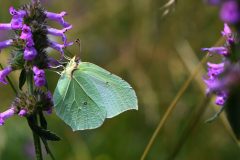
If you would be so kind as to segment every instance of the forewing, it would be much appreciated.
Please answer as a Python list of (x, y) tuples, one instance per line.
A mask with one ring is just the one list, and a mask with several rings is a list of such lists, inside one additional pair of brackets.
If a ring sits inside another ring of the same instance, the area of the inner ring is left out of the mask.
[(58, 82), (58, 83), (53, 96), (54, 102), (55, 107), (57, 115), (75, 131), (76, 130), (80, 130), (91, 129), (99, 127), (103, 122), (106, 117), (106, 112), (104, 107), (96, 103), (86, 92), (82, 87), (83, 84), (77, 79), (73, 77), (65, 76), (67, 75), (63, 74)]
[[(107, 118), (110, 118), (115, 116), (127, 110), (134, 109), (138, 109), (137, 103), (137, 99), (136, 94), (132, 87), (125, 81), (121, 78), (113, 74), (98, 66), (91, 63), (85, 62), (80, 62), (78, 66), (78, 70), (74, 71), (74, 76), (78, 79), (82, 79), (82, 88), (87, 91), (88, 91), (88, 95), (97, 103), (102, 106), (103, 104), (105, 108), (107, 113)], [(91, 90), (88, 88), (92, 88)], [(100, 94), (100, 99), (99, 97)]]

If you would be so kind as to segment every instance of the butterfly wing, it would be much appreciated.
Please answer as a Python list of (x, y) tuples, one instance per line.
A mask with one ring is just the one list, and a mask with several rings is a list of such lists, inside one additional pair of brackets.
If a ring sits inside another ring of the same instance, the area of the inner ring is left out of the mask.
[[(125, 81), (118, 76), (114, 75), (100, 67), (91, 63), (85, 62), (80, 62), (75, 70), (70, 74), (68, 72), (64, 72), (59, 81), (55, 90), (53, 97), (57, 115), (66, 123), (71, 126), (73, 130), (80, 130), (91, 129), (96, 128), (103, 124), (104, 118), (111, 118), (127, 110), (134, 109), (138, 109), (137, 102), (137, 98), (135, 93), (131, 86)], [(69, 69), (73, 65), (69, 65)]]
[(132, 87), (125, 81), (121, 78), (117, 76), (94, 64), (87, 62), (81, 62), (78, 66), (78, 70), (74, 72), (74, 77), (80, 81), (82, 85), (82, 87), (93, 100), (94, 101), (100, 106), (104, 106), (105, 109), (107, 113), (107, 118), (111, 118), (125, 111), (132, 109), (138, 109), (137, 103), (137, 99), (136, 94)]
[[(58, 83), (53, 96), (56, 113), (59, 117), (73, 129), (73, 131), (78, 130), (92, 129), (95, 128), (99, 127), (103, 122), (106, 117), (106, 112), (104, 106), (101, 106), (99, 102), (98, 105), (87, 93), (82, 87), (82, 82), (77, 78), (75, 78), (75, 75), (79, 73), (74, 73), (73, 77), (70, 77), (65, 74), (63, 74), (58, 82)], [(96, 97), (97, 99), (97, 94)]]

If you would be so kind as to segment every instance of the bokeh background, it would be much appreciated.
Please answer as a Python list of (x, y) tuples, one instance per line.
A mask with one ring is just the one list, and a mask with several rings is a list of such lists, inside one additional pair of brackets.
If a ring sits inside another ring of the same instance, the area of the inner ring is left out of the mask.
[[(74, 132), (54, 114), (47, 116), (50, 129), (63, 138), (61, 142), (50, 142), (50, 146), (57, 160), (136, 160), (140, 158), (156, 126), (179, 89), (189, 76), (199, 61), (205, 54), (199, 50), (203, 47), (210, 47), (218, 41), (223, 24), (218, 17), (218, 8), (206, 5), (203, 1), (187, 0), (180, 0), (167, 15), (163, 16), (166, 10), (160, 8), (168, 1), (164, 0), (70, 0), (46, 0), (42, 3), (48, 11), (59, 12), (63, 10), (68, 12), (67, 21), (73, 24), (73, 29), (68, 32), (68, 39), (73, 41), (80, 37), (82, 51), (80, 55), (82, 60), (94, 63), (122, 77), (130, 83), (136, 91), (139, 102), (139, 110), (126, 112), (112, 119), (107, 119), (102, 127), (92, 130)], [(176, 160), (240, 160), (240, 152), (239, 147), (231, 137), (220, 119), (210, 124), (204, 124), (205, 120), (214, 114), (214, 110), (210, 105), (203, 116), (190, 135), (184, 138), (185, 143), (178, 154)], [(199, 74), (184, 94), (164, 128), (160, 133), (146, 159), (151, 160), (166, 160), (173, 151), (185, 127), (196, 113), (198, 105), (205, 97), (201, 78), (203, 73)], [(31, 132), (25, 119), (16, 116), (6, 121), (5, 125), (0, 128), (0, 160), (32, 160), (34, 155)], [(9, 22), (11, 17), (7, 11), (10, 6), (18, 7), (29, 1), (25, 0), (0, 0), (0, 22)], [(0, 110), (4, 111), (10, 105), (15, 95), (7, 84), (0, 87)], [(50, 82), (51, 91), (54, 91), (58, 77), (56, 73), (48, 72), (46, 77)], [(0, 55), (0, 62), (6, 66), (9, 55), (9, 50), (3, 50)], [(77, 45), (67, 49), (74, 54), (79, 54), (79, 49)], [(11, 33), (1, 32), (0, 40), (6, 39)], [(13, 81), (17, 83), (19, 72), (10, 75)], [(52, 51), (50, 56), (59, 55), (59, 53)], [(51, 24), (56, 27), (61, 27), (56, 24)], [(45, 155), (45, 159), (51, 159)], [(214, 57), (213, 62), (218, 60)]]

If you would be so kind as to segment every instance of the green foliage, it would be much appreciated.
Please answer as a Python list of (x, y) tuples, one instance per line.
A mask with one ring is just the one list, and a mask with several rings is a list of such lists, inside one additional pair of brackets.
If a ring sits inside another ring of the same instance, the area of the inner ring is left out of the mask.
[(70, 61), (70, 62), (66, 69), (64, 70), (55, 90), (53, 97), (57, 115), (65, 122), (70, 125), (73, 130), (79, 130), (92, 129), (101, 126), (106, 118), (111, 118), (127, 110), (134, 109), (138, 109), (137, 104), (137, 98), (135, 92), (129, 84), (118, 76), (114, 75), (100, 67), (91, 63), (85, 62), (79, 62), (79, 64), (75, 63), (75, 58)]
[(19, 89), (22, 90), (22, 88), (26, 81), (26, 73), (25, 69), (23, 69), (20, 74), (19, 81)]

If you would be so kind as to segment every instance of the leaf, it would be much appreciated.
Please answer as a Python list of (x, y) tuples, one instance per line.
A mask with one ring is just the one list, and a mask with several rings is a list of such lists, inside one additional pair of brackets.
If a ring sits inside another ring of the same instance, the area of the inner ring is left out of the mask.
[(43, 138), (47, 140), (54, 141), (58, 141), (62, 139), (59, 137), (54, 133), (53, 133), (50, 131), (41, 127), (40, 127), (33, 123), (32, 119), (30, 118), (28, 118), (28, 123), (30, 127), (33, 131), (35, 133), (42, 138)]
[(25, 69), (23, 69), (20, 74), (19, 81), (19, 89), (22, 90), (22, 88), (26, 81), (26, 73)]
[(42, 137), (41, 138), (41, 139), (43, 143), (47, 154), (49, 154), (52, 160), (55, 160), (55, 158), (49, 147), (46, 139)]
[[(48, 145), (47, 139), (46, 139), (43, 137), (41, 137), (41, 139), (43, 143), (47, 154), (49, 154), (52, 160), (55, 160), (55, 158), (50, 149)], [(40, 124), (43, 129), (47, 129), (47, 122), (43, 114), (43, 112), (39, 112)]]
[(135, 92), (129, 84), (118, 76), (114, 75), (100, 67), (91, 63), (85, 62), (80, 62), (77, 64), (73, 58), (63, 72), (59, 80), (53, 96), (54, 104), (56, 111), (57, 115), (74, 130), (78, 130), (93, 129), (101, 126), (106, 118), (111, 118), (127, 110), (134, 109), (138, 110), (137, 103), (137, 98)]
[(239, 89), (234, 89), (229, 95), (229, 97), (227, 101), (225, 106), (224, 106), (227, 116), (227, 118), (237, 139), (239, 140), (240, 138), (240, 117), (239, 119), (240, 111), (240, 103), (239, 98), (240, 96), (239, 87), (235, 87)]
[(43, 112), (39, 112), (40, 124), (42, 128), (47, 129), (47, 122), (43, 114)]

